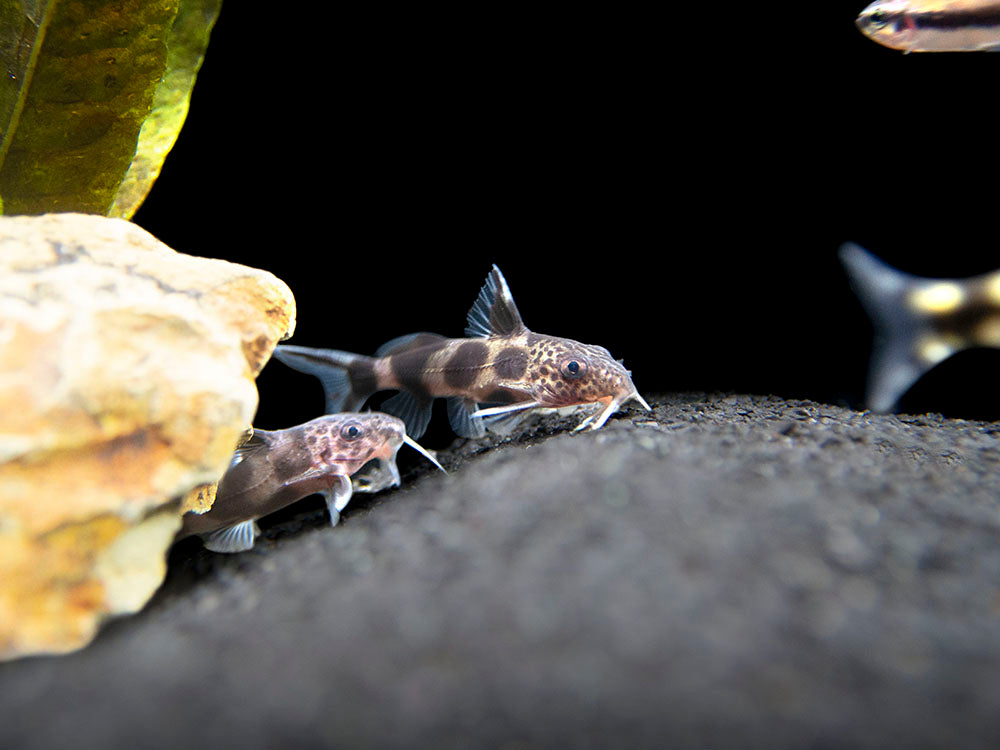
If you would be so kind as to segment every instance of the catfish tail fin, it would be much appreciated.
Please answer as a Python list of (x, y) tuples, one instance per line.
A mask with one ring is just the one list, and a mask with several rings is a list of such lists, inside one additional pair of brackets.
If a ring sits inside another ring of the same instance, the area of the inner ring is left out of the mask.
[(934, 287), (948, 282), (910, 275), (888, 265), (857, 244), (847, 243), (840, 248), (839, 257), (848, 274), (851, 285), (872, 320), (875, 336), (869, 370), (866, 399), (869, 408), (879, 412), (890, 411), (902, 396), (921, 376), (963, 346), (943, 337), (935, 330), (934, 316), (913, 301)]
[(378, 390), (375, 375), (373, 358), (341, 351), (279, 344), (274, 351), (274, 357), (293, 369), (316, 376), (322, 383), (326, 398), (326, 412), (330, 414), (346, 411), (358, 411), (369, 397)]

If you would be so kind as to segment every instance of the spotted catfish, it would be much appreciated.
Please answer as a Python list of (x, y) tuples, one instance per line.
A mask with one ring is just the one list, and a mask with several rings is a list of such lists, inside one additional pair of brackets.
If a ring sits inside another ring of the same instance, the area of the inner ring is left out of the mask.
[(917, 380), (936, 365), (961, 350), (973, 347), (1000, 348), (1000, 270), (965, 279), (942, 279), (913, 276), (895, 269), (853, 242), (841, 246), (840, 257), (849, 275), (851, 284), (872, 319), (876, 337), (869, 373), (866, 402), (873, 411), (888, 411)]
[(431, 416), (433, 398), (447, 397), (449, 420), (456, 433), (464, 437), (480, 437), (487, 426), (500, 433), (509, 430), (528, 409), (588, 408), (590, 413), (576, 428), (599, 428), (625, 403), (633, 399), (650, 409), (632, 383), (630, 372), (603, 347), (583, 344), (569, 339), (533, 333), (524, 325), (503, 275), (495, 264), (467, 318), (466, 339), (450, 339), (433, 333), (418, 333), (391, 340), (372, 357), (339, 351), (285, 345), (277, 347), (275, 357), (295, 369), (318, 376), (324, 386), (328, 412), (358, 409), (375, 392), (392, 389), (401, 391), (380, 408), (405, 420), (409, 435), (419, 438), (425, 431)]
[[(408, 444), (441, 468), (430, 454), (406, 435), (403, 421), (390, 415), (370, 411), (364, 414), (344, 413), (325, 416), (286, 430), (270, 431), (255, 429), (247, 442), (236, 450), (228, 470), (219, 482), (214, 503), (206, 513), (187, 512), (178, 538), (199, 534), (207, 548), (219, 552), (237, 552), (252, 548), (259, 531), (255, 520), (316, 492), (324, 496), (334, 526), (355, 491), (373, 492), (399, 484), (400, 476), (394, 459), (403, 442)], [(366, 463), (378, 459), (379, 468), (363, 475), (356, 474)]]

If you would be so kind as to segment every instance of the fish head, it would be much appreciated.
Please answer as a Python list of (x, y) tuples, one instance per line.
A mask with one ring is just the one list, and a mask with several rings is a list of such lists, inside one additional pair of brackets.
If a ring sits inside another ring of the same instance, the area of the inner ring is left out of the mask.
[(861, 11), (855, 22), (860, 31), (875, 42), (894, 49), (909, 50), (913, 44), (916, 30), (911, 17), (912, 4), (911, 0), (876, 0)]
[(648, 405), (638, 393), (632, 381), (631, 373), (603, 347), (585, 344), (568, 339), (536, 335), (531, 343), (527, 379), (533, 400), (543, 408), (559, 408), (571, 406), (600, 405), (604, 407), (599, 414), (585, 420), (584, 426), (589, 423), (594, 429), (603, 425), (607, 418), (625, 403), (634, 399), (648, 409)]
[(357, 472), (365, 464), (374, 459), (394, 463), (396, 454), (405, 439), (405, 426), (401, 419), (383, 413), (372, 412), (368, 413), (339, 413), (318, 418), (303, 426), (305, 440), (311, 455), (314, 472), (328, 472), (348, 476)]
[(339, 413), (319, 418), (305, 425), (306, 441), (313, 453), (313, 473), (351, 475), (354, 492), (376, 492), (391, 486), (399, 486), (401, 479), (396, 460), (399, 449), (405, 443), (425, 457), (440, 469), (444, 470), (432, 454), (406, 435), (405, 423), (397, 417), (381, 412)]

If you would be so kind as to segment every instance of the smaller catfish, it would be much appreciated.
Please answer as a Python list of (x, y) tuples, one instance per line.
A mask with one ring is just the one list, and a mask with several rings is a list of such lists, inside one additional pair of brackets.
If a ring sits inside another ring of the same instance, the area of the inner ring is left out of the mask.
[[(444, 471), (432, 455), (406, 435), (403, 422), (391, 415), (370, 412), (327, 415), (285, 430), (273, 431), (254, 429), (250, 439), (237, 449), (227, 471), (219, 482), (214, 503), (206, 513), (187, 512), (178, 539), (196, 534), (202, 537), (206, 548), (216, 552), (237, 552), (251, 549), (260, 533), (255, 520), (315, 493), (324, 495), (333, 526), (355, 492), (375, 492), (390, 486), (399, 486), (400, 476), (395, 461), (398, 450), (405, 442)], [(379, 469), (352, 478), (366, 463), (378, 459)]]
[(650, 409), (633, 384), (630, 372), (603, 347), (583, 344), (574, 340), (534, 333), (525, 326), (502, 274), (495, 264), (467, 318), (466, 339), (453, 339), (431, 333), (415, 333), (389, 341), (372, 357), (335, 350), (283, 345), (277, 347), (273, 356), (292, 368), (318, 377), (324, 386), (327, 413), (359, 409), (374, 392), (391, 389), (401, 391), (380, 407), (406, 421), (408, 435), (418, 438), (423, 435), (430, 419), (434, 397), (447, 398), (450, 424), (461, 437), (482, 437), (487, 423), (494, 432), (510, 431), (526, 410), (582, 407), (592, 411), (575, 429), (598, 429), (625, 403), (633, 399)]

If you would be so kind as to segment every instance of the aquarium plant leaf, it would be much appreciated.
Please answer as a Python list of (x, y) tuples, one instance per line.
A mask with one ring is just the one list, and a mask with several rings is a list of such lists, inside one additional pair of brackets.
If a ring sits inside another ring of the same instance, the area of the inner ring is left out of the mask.
[(163, 162), (176, 141), (187, 114), (192, 90), (208, 44), (210, 33), (221, 8), (222, 0), (180, 0), (178, 12), (167, 38), (167, 63), (165, 75), (156, 90), (150, 114), (142, 124), (135, 155), (108, 214), (113, 217), (130, 218), (142, 203), (159, 174)]
[(5, 214), (35, 214), (54, 211), (76, 211), (130, 217), (148, 191), (182, 123), (193, 82), (222, 0), (0, 0), (0, 128), (0, 196)]

